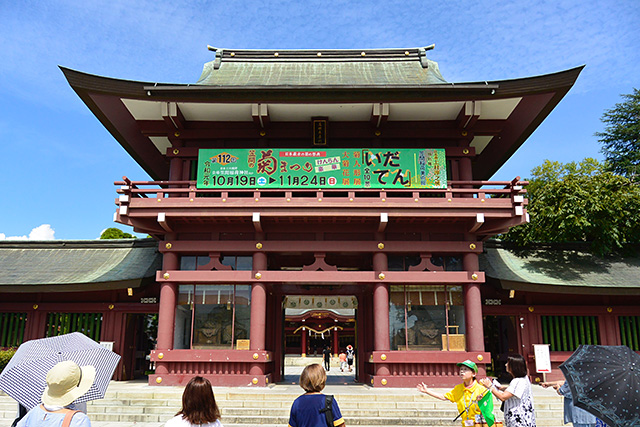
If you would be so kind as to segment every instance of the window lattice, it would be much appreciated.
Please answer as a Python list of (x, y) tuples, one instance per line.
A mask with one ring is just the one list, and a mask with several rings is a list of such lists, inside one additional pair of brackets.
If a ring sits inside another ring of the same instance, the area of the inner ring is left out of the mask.
[(88, 337), (96, 341), (100, 341), (100, 335), (102, 320), (102, 313), (48, 313), (47, 322), (45, 332), (46, 337), (61, 335), (73, 332), (80, 332), (84, 334)]
[(541, 316), (542, 326), (543, 342), (550, 345), (550, 351), (575, 351), (579, 345), (584, 344), (596, 345), (599, 344), (598, 322), (596, 316)]
[(27, 313), (0, 313), (0, 328), (1, 332), (0, 339), (0, 347), (18, 347), (23, 341), (25, 327), (26, 325)]
[(640, 351), (640, 316), (619, 316), (619, 326), (621, 338), (621, 344), (629, 347), (634, 351)]

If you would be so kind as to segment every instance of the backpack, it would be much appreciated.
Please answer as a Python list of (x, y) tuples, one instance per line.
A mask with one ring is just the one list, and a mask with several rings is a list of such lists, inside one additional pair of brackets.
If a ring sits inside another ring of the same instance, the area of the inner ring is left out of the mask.
[[(66, 408), (62, 408), (64, 409), (57, 411), (53, 411), (56, 412), (61, 412), (65, 413), (65, 416), (61, 425), (61, 427), (69, 427), (71, 423), (73, 416), (82, 411), (76, 410), (71, 410)], [(39, 406), (44, 410), (48, 412), (51, 412), (44, 408), (44, 404)]]
[(75, 411), (69, 410), (69, 412), (67, 412), (65, 416), (62, 424), (61, 427), (69, 427), (73, 417), (76, 413), (80, 412), (82, 411)]
[(323, 409), (319, 410), (320, 413), (324, 413), (325, 415), (326, 423), (327, 427), (333, 427), (333, 417), (332, 406), (334, 398), (334, 396), (332, 395), (325, 395), (325, 406)]

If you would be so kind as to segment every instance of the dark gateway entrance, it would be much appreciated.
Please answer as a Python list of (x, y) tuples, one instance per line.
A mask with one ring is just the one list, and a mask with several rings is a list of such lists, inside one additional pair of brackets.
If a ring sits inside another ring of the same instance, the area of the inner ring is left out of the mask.
[[(346, 352), (347, 346), (351, 345), (357, 354), (358, 349), (357, 332), (357, 314), (358, 300), (356, 296), (350, 295), (337, 295), (335, 292), (329, 295), (287, 295), (283, 301), (283, 326), (281, 379), (296, 381), (302, 367), (310, 363), (322, 363), (323, 350), (329, 348), (331, 352), (332, 364), (335, 369), (333, 374), (339, 370), (338, 363), (338, 357), (341, 352)], [(354, 366), (354, 379), (358, 379), (356, 366)]]

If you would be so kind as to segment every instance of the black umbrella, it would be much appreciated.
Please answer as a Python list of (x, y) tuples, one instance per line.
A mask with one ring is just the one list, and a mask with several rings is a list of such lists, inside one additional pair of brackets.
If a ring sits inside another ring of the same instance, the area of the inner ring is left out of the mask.
[(626, 346), (581, 345), (560, 367), (565, 376), (572, 393), (574, 405), (584, 409), (598, 417), (612, 427), (640, 427), (640, 356)]

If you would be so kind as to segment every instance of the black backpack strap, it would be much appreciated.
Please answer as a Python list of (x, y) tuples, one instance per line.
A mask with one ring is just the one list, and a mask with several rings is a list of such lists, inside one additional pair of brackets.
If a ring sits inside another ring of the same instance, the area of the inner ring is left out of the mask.
[(332, 406), (334, 398), (334, 396), (332, 395), (325, 395), (325, 407), (318, 412), (326, 414), (325, 415), (326, 423), (327, 427), (333, 427), (333, 417)]

